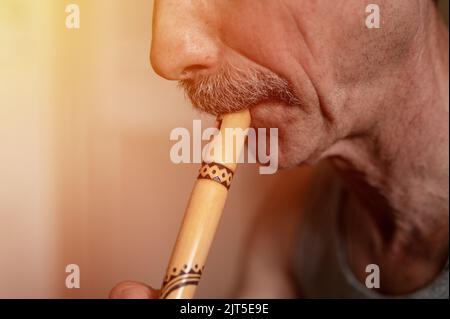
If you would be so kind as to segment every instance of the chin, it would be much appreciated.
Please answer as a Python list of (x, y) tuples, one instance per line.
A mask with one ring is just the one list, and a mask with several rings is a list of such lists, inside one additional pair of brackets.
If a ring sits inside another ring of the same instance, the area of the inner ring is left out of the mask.
[(289, 169), (301, 166), (308, 165), (308, 166), (317, 164), (323, 157), (324, 150), (327, 148), (328, 140), (323, 132), (311, 130), (312, 131), (305, 130), (302, 124), (301, 129), (297, 129), (295, 126), (291, 127), (285, 127), (280, 131), (278, 153), (278, 165), (280, 169)]
[(278, 163), (279, 169), (291, 169), (300, 166), (317, 164), (317, 160), (310, 158), (310, 154), (306, 154), (305, 151), (298, 148), (292, 148), (280, 146), (279, 149), (279, 154)]

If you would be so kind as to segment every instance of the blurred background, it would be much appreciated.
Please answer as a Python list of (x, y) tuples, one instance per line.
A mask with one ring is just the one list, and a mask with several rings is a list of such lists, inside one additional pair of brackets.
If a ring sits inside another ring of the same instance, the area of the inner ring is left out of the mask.
[[(160, 285), (191, 189), (197, 174), (198, 164), (173, 165), (168, 154), (173, 144), (169, 139), (170, 131), (176, 127), (192, 127), (192, 119), (202, 119), (204, 127), (215, 122), (212, 118), (199, 114), (190, 107), (176, 84), (158, 78), (151, 69), (148, 60), (151, 37), (152, 0), (79, 0), (75, 1), (47, 0), (0, 0), (0, 298), (105, 298), (117, 282), (129, 279)], [(259, 176), (257, 166), (243, 165), (236, 177), (197, 297), (221, 298), (229, 296), (239, 282), (239, 273), (248, 231), (257, 219), (271, 208), (267, 203), (283, 203), (296, 202), (301, 176), (307, 173), (300, 169), (271, 176)], [(79, 5), (81, 12), (81, 28), (77, 30), (65, 28), (65, 6), (72, 2)], [(67, 264), (79, 264), (81, 271), (81, 289), (65, 288), (65, 269)], [(441, 3), (447, 13), (448, 0)]]

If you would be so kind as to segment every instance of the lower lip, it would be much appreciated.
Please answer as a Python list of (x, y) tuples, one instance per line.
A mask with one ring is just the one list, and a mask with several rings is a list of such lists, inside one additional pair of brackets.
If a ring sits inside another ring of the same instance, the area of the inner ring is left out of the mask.
[(274, 112), (278, 109), (286, 107), (283, 103), (278, 102), (274, 101), (268, 101), (266, 102), (262, 102), (255, 105), (250, 108), (251, 118), (252, 118), (251, 127), (256, 128), (275, 128), (279, 126), (275, 118), (269, 115)]

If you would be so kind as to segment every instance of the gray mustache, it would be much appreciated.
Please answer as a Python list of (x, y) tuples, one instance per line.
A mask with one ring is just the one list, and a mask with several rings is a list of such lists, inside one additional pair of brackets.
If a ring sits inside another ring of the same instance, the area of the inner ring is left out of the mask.
[(288, 81), (270, 71), (264, 71), (253, 69), (240, 69), (227, 64), (219, 73), (196, 79), (189, 79), (180, 81), (179, 86), (184, 90), (186, 95), (194, 106), (200, 110), (213, 115), (217, 115), (241, 111), (266, 101), (278, 101), (288, 105), (298, 106), (301, 100), (297, 98)]

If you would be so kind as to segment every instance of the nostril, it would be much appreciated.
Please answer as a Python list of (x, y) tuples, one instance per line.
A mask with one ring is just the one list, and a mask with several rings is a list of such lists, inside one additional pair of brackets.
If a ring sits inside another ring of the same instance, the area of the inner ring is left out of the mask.
[(203, 65), (197, 64), (196, 65), (192, 65), (188, 67), (185, 68), (181, 73), (181, 75), (182, 79), (186, 79), (191, 78), (198, 74), (207, 69), (207, 67)]

